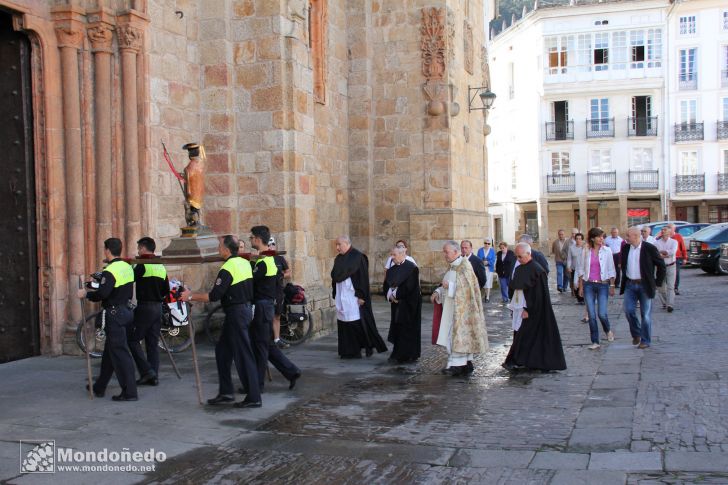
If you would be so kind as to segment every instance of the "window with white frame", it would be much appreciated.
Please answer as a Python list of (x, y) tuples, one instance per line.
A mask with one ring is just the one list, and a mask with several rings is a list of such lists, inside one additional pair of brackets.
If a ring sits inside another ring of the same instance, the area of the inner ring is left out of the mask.
[(661, 67), (662, 53), (662, 34), (661, 29), (647, 29), (647, 67), (650, 68)]
[(634, 69), (637, 68), (643, 68), (645, 59), (645, 49), (644, 30), (630, 31), (630, 46), (631, 62), (630, 67)]
[(627, 32), (621, 30), (621, 32), (612, 32), (612, 47), (611, 58), (610, 60), (612, 69), (621, 70), (626, 68), (628, 55), (627, 42)]
[(696, 33), (696, 18), (695, 14), (690, 16), (683, 16), (679, 18), (679, 35), (691, 35)]
[(688, 99), (686, 100), (680, 100), (680, 122), (682, 125), (695, 123), (697, 119), (697, 99)]
[(728, 97), (724, 97), (723, 99), (722, 97), (722, 120), (728, 122)]
[(697, 48), (679, 49), (679, 84), (680, 89), (697, 89), (697, 67), (696, 63), (697, 55)]
[(722, 29), (728, 31), (728, 10), (722, 12)]
[(590, 111), (591, 115), (590, 124), (591, 131), (609, 131), (609, 98), (597, 98), (590, 100)]
[(569, 152), (551, 152), (551, 169), (553, 175), (568, 175), (570, 172), (570, 157)]
[(610, 149), (592, 149), (589, 164), (589, 172), (608, 172), (612, 170), (611, 157), (611, 153)]
[(698, 175), (698, 156), (697, 151), (681, 151), (679, 158), (679, 175)]
[(552, 36), (545, 39), (546, 54), (548, 61), (549, 74), (553, 74), (566, 73), (568, 69), (570, 53), (574, 51), (574, 36)]
[(728, 174), (728, 149), (723, 149), (722, 152), (722, 173), (727, 174)]
[(724, 45), (720, 47), (721, 51), (721, 71), (720, 73), (721, 77), (721, 87), (728, 87), (728, 45)]
[(592, 43), (591, 34), (579, 34), (577, 43), (578, 71), (582, 72), (586, 72), (591, 70), (592, 53), (591, 48)]
[(609, 33), (595, 33), (594, 36), (593, 62), (596, 71), (607, 70), (609, 61)]
[(632, 170), (636, 171), (640, 171), (653, 170), (653, 152), (652, 148), (638, 147), (632, 148), (632, 155), (631, 166)]

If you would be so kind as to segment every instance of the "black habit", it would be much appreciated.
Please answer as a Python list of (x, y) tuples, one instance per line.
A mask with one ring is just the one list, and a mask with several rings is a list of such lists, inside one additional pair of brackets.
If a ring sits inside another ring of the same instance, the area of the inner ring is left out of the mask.
[(394, 264), (387, 270), (383, 288), (386, 295), (390, 288), (396, 288), (395, 302), (391, 302), (391, 322), (387, 340), (394, 345), (390, 358), (396, 360), (400, 363), (417, 360), (421, 354), (421, 314), (422, 300), (419, 279), (419, 271), (417, 266), (410, 261), (405, 260), (402, 264)]
[(566, 369), (566, 365), (559, 330), (550, 300), (546, 271), (535, 261), (531, 261), (516, 268), (513, 279), (509, 283), (510, 291), (523, 290), (528, 318), (524, 318), (519, 330), (514, 334), (514, 339), (510, 350), (505, 362), (505, 366), (518, 366), (546, 371)]
[(346, 253), (337, 255), (334, 262), (334, 266), (331, 272), (332, 284), (332, 296), (336, 297), (336, 284), (350, 278), (355, 291), (355, 296), (365, 302), (359, 308), (361, 320), (351, 322), (343, 322), (337, 319), (338, 335), (338, 353), (343, 358), (351, 358), (360, 357), (362, 348), (366, 349), (367, 355), (371, 355), (373, 348), (380, 352), (387, 352), (386, 345), (377, 330), (371, 303), (368, 268), (368, 259), (366, 255), (352, 247)]

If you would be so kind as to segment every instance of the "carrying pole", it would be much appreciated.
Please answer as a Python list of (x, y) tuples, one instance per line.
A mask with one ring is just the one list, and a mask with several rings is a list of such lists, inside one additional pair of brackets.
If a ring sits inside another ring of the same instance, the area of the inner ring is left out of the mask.
[[(204, 404), (203, 400), (201, 384), (201, 380), (199, 370), (196, 348), (195, 339), (195, 330), (192, 318), (189, 318), (189, 322), (191, 338), (191, 344), (193, 361), (193, 365), (195, 376), (195, 382), (197, 390), (198, 400), (199, 404), (202, 405)], [(191, 308), (190, 313), (191, 315)]]
[[(86, 328), (87, 325), (86, 320), (85, 306), (84, 302), (85, 298), (79, 299), (81, 307), (82, 324), (82, 332), (86, 343), (85, 348), (86, 367), (87, 371), (88, 385), (89, 397), (92, 401), (94, 398), (92, 376), (91, 363), (90, 350), (91, 340), (89, 340)], [(78, 276), (78, 288), (83, 290), (83, 280), (81, 275)]]
[(180, 378), (181, 380), (181, 375), (167, 343), (164, 337), (163, 332), (160, 331), (160, 339), (169, 358), (173, 368), (179, 380)]

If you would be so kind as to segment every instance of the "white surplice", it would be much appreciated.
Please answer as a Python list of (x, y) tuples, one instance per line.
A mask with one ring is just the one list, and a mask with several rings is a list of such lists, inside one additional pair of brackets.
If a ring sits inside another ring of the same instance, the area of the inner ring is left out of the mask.
[(513, 297), (507, 306), (512, 312), (512, 328), (515, 332), (519, 330), (523, 319), (523, 310), (526, 309), (526, 303), (524, 294), (522, 289), (518, 289), (514, 291)]
[(361, 319), (358, 299), (355, 295), (355, 291), (350, 277), (336, 284), (336, 295), (335, 300), (337, 315), (337, 319), (343, 322), (353, 322)]
[(435, 291), (435, 301), (443, 305), (443, 309), (437, 341), (437, 345), (445, 347), (448, 353), (448, 367), (464, 366), (474, 358), (473, 354), (465, 354), (452, 351), (452, 334), (454, 322), (455, 299), (456, 289), (456, 278), (457, 276), (455, 268), (459, 266), (463, 259), (461, 255), (450, 264), (450, 268), (445, 275), (443, 281), (448, 281), (448, 288), (439, 287)]

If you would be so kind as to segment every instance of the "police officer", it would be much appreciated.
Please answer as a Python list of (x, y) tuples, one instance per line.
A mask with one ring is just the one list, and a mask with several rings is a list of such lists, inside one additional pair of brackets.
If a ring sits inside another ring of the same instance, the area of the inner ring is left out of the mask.
[[(169, 285), (165, 267), (161, 264), (137, 264), (134, 268), (134, 277), (136, 285), (137, 306), (134, 312), (134, 328), (130, 335), (128, 344), (141, 379), (136, 381), (137, 385), (150, 385), (154, 386), (158, 385), (159, 362), (159, 353), (158, 344), (160, 337), (162, 310), (165, 298), (169, 293)], [(156, 242), (150, 237), (144, 237), (137, 241), (138, 259), (155, 257)], [(140, 341), (145, 341), (146, 359), (143, 353)]]
[[(289, 388), (292, 389), (301, 374), (300, 370), (286, 358), (284, 354), (274, 344), (272, 338), (272, 332), (279, 271), (273, 256), (265, 256), (252, 263), (253, 267), (254, 293), (255, 311), (250, 333), (257, 366), (259, 383), (262, 390), (264, 383), (265, 374), (269, 360), (289, 381)], [(251, 230), (250, 240), (252, 247), (261, 252), (267, 250), (270, 237), (270, 232), (268, 226), (254, 226)]]
[(117, 238), (110, 238), (104, 241), (104, 255), (109, 264), (103, 271), (99, 288), (94, 291), (79, 290), (78, 296), (102, 303), (102, 317), (106, 338), (101, 364), (100, 373), (93, 386), (93, 392), (98, 397), (103, 397), (107, 386), (113, 374), (115, 372), (121, 388), (121, 394), (111, 397), (115, 401), (138, 401), (134, 367), (127, 343), (127, 337), (134, 318), (129, 304), (133, 294), (134, 272), (131, 266), (120, 258), (123, 243)]
[(222, 332), (215, 349), (219, 381), (219, 394), (206, 402), (212, 405), (234, 401), (234, 390), (231, 375), (231, 364), (235, 362), (236, 367), (243, 370), (248, 392), (244, 400), (235, 404), (235, 407), (246, 408), (261, 407), (262, 404), (255, 359), (252, 348), (249, 334), (252, 315), (251, 303), (253, 299), (253, 276), (251, 267), (248, 261), (238, 256), (239, 246), (237, 238), (231, 234), (220, 238), (219, 253), (226, 259), (217, 276), (214, 287), (210, 293), (191, 293), (188, 289), (181, 296), (189, 301), (221, 301), (225, 316)]

